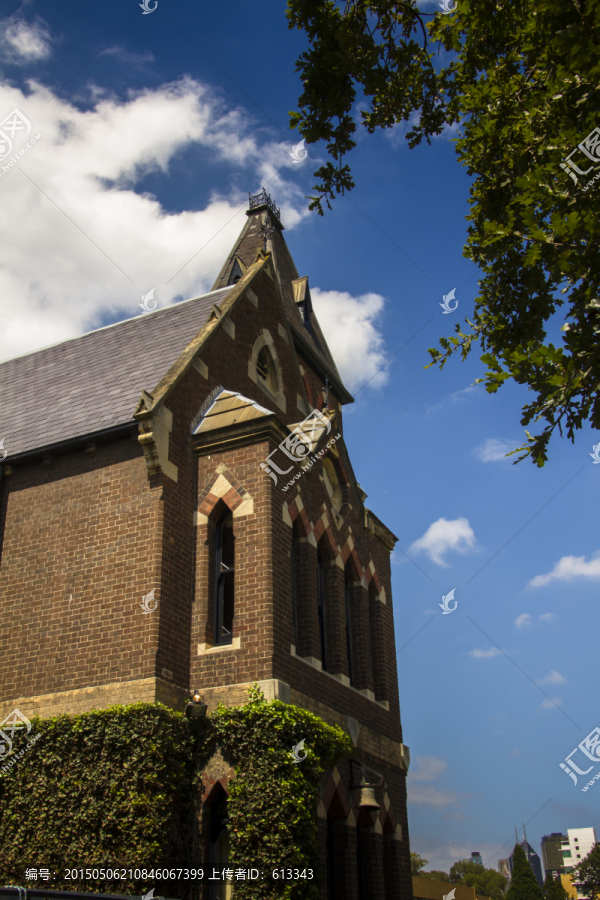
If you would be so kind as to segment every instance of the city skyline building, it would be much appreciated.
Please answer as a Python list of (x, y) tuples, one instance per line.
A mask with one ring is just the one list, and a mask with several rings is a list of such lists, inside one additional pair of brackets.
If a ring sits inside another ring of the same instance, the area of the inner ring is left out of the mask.
[[(523, 826), (523, 838), (520, 842), (515, 828), (516, 839), (516, 843), (520, 845), (524, 852), (540, 888), (543, 886), (543, 881), (541, 861), (539, 856), (527, 840), (526, 835), (525, 826)], [(512, 877), (514, 850), (508, 859), (508, 863), (511, 879)]]
[[(567, 829), (567, 836), (562, 838), (561, 845), (561, 851), (563, 859), (563, 872), (560, 874), (570, 875), (575, 867), (585, 859), (597, 842), (596, 832), (594, 827), (587, 827), (589, 828)], [(586, 895), (577, 890), (577, 897), (582, 900)]]
[(541, 848), (544, 873), (544, 877), (550, 873), (554, 879), (564, 872), (564, 864), (561, 843), (568, 838), (560, 832), (542, 836)]

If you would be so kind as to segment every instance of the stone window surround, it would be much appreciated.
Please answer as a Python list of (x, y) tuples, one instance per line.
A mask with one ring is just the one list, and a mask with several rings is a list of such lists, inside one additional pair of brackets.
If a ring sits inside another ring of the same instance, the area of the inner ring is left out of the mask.
[[(248, 365), (248, 374), (250, 378), (271, 400), (275, 402), (282, 412), (286, 413), (286, 399), (283, 389), (283, 381), (281, 369), (273, 338), (267, 328), (263, 330), (253, 345)], [(263, 348), (267, 348), (271, 355), (272, 362), (276, 373), (277, 381), (277, 391), (273, 393), (259, 377), (257, 370), (257, 364), (259, 353)]]

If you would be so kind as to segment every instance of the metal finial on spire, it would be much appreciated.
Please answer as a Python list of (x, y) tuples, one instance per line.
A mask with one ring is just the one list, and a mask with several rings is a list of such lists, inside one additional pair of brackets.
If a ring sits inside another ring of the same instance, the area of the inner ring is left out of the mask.
[(263, 237), (263, 250), (265, 254), (267, 251), (267, 241), (274, 232), (275, 230), (266, 216), (264, 221), (261, 226), (260, 231)]

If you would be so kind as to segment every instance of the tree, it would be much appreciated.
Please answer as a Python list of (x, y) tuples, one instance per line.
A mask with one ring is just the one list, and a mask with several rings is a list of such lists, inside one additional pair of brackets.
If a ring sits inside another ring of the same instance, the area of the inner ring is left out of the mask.
[(421, 857), (416, 853), (410, 853), (411, 865), (411, 875), (416, 876), (420, 875), (425, 866), (429, 864), (429, 861)]
[(425, 872), (423, 871), (419, 872), (419, 877), (426, 878), (432, 880), (447, 882), (449, 883), (450, 879), (448, 873), (441, 870), (432, 870), (429, 872)]
[(600, 843), (596, 843), (588, 855), (575, 869), (573, 873), (573, 880), (579, 891), (592, 900), (597, 900), (600, 896)]
[(513, 853), (513, 865), (510, 886), (506, 894), (506, 900), (544, 900), (544, 896), (537, 882), (532, 869), (523, 850), (519, 844), (516, 844)]
[(493, 869), (489, 869), (470, 860), (464, 859), (457, 862), (451, 867), (449, 880), (454, 883), (474, 887), (476, 893), (490, 897), (494, 900), (504, 900), (506, 888), (506, 879), (500, 873)]
[[(543, 467), (551, 434), (565, 430), (571, 441), (586, 420), (600, 429), (600, 245), (599, 236), (600, 184), (589, 185), (600, 159), (600, 133), (596, 121), (600, 97), (600, 5), (594, 0), (510, 0), (458, 0), (453, 15), (425, 14), (418, 9), (417, 0), (344, 0), (288, 0), (288, 25), (305, 31), (310, 45), (295, 63), (304, 87), (290, 121), (310, 144), (325, 139), (330, 160), (314, 174), (319, 179), (309, 207), (323, 214), (323, 204), (355, 187), (349, 165), (342, 162), (355, 144), (355, 107), (360, 106), (362, 124), (369, 132), (418, 119), (406, 136), (411, 148), (441, 132), (445, 125), (460, 124), (457, 155), (473, 179), (470, 195), (469, 234), (463, 253), (483, 270), (473, 318), (429, 352), (433, 363), (442, 366), (457, 352), (465, 359), (476, 345), (481, 351), (486, 391), (493, 394), (508, 380), (528, 387), (534, 397), (522, 407), (521, 425), (539, 422), (538, 432), (515, 451)], [(450, 62), (442, 66), (429, 46), (432, 41), (449, 53)]]
[(548, 872), (543, 887), (543, 892), (545, 900), (568, 900), (568, 895), (559, 876), (558, 875), (555, 879), (550, 872)]

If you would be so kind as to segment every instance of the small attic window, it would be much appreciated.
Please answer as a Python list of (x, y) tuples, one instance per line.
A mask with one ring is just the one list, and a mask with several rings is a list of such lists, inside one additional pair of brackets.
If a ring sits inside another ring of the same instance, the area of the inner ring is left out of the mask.
[(273, 393), (277, 393), (277, 378), (275, 364), (271, 352), (267, 347), (263, 347), (259, 352), (256, 364), (257, 375), (259, 382), (269, 389)]
[(229, 276), (228, 281), (228, 286), (236, 284), (244, 275), (244, 271), (240, 262), (239, 258), (236, 257)]

